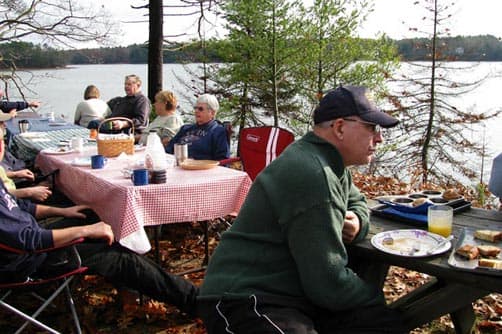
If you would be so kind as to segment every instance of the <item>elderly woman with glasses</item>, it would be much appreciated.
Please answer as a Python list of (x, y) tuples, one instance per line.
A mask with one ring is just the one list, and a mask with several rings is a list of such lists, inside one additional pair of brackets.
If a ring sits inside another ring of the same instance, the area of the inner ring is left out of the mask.
[(230, 154), (229, 146), (226, 129), (215, 119), (217, 112), (219, 108), (219, 104), (215, 96), (210, 94), (204, 94), (199, 96), (194, 107), (195, 117), (195, 124), (191, 124), (182, 126), (179, 131), (172, 139), (166, 147), (166, 153), (174, 154), (174, 144), (188, 144), (188, 157), (198, 160), (222, 160), (228, 158)]

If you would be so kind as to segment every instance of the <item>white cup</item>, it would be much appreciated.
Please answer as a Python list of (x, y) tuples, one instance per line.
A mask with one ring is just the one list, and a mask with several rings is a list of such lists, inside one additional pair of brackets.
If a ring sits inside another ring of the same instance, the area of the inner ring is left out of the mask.
[(428, 231), (432, 233), (438, 234), (446, 237), (450, 236), (452, 231), (453, 215), (453, 207), (446, 205), (433, 205), (428, 208)]
[(84, 143), (84, 139), (80, 137), (73, 137), (70, 142), (70, 148), (76, 151), (77, 152), (83, 152)]
[(47, 115), (48, 120), (51, 122), (55, 121), (55, 117), (54, 112), (48, 112)]

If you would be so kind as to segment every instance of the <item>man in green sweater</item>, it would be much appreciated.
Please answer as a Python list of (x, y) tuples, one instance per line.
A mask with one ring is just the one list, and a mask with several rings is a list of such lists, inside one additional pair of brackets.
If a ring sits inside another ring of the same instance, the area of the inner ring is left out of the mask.
[(209, 264), (198, 300), (199, 312), (209, 333), (405, 333), (405, 328), (400, 319), (400, 314), (386, 307), (382, 291), (361, 279), (348, 265), (348, 257), (345, 245), (363, 240), (369, 230), (369, 215), (365, 198), (353, 184), (348, 166), (367, 164), (371, 161), (377, 145), (383, 141), (379, 127), (389, 128), (398, 124), (398, 120), (378, 110), (368, 97), (366, 88), (358, 86), (343, 86), (329, 92), (322, 98), (314, 113), (314, 130), (290, 146), (257, 177), (233, 226), (224, 234)]

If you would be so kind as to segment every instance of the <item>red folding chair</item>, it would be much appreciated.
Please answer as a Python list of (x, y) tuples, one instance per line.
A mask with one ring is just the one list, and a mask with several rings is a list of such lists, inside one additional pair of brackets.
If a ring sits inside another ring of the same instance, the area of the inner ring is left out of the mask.
[(252, 180), (268, 165), (282, 153), (286, 147), (294, 141), (294, 135), (289, 131), (278, 127), (268, 126), (252, 127), (242, 129), (239, 136), (238, 153), (238, 157), (224, 160), (220, 162), (220, 165), (225, 165), (240, 160), (244, 171), (246, 171)]
[[(77, 333), (81, 334), (82, 332), (69, 286), (75, 275), (80, 274), (86, 271), (88, 267), (82, 267), (79, 255), (74, 245), (83, 241), (83, 237), (60, 247), (35, 251), (34, 253), (46, 253), (68, 247), (70, 248), (76, 268), (60, 273), (55, 274), (54, 277), (39, 279), (33, 279), (27, 278), (22, 282), (0, 283), (0, 307), (15, 314), (26, 321), (23, 324), (15, 333), (21, 333), (30, 323), (50, 333), (61, 333), (36, 319), (46, 308), (52, 304), (53, 300), (57, 297), (64, 291), (69, 305)], [(20, 307), (13, 306), (13, 302), (7, 303), (6, 299), (9, 297), (15, 297), (18, 292), (23, 293), (28, 292), (37, 299), (43, 303), (35, 312), (30, 315), (21, 310)], [(51, 292), (49, 296), (44, 298), (36, 293), (35, 290), (43, 285), (48, 285), (53, 284), (57, 287)], [(27, 252), (23, 250), (16, 249), (0, 243), (0, 252), (7, 252), (17, 254), (26, 254)]]

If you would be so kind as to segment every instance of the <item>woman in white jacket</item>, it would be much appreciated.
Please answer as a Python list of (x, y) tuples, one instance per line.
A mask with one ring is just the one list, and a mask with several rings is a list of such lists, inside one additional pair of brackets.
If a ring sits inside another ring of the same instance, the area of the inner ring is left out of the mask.
[(84, 93), (84, 101), (80, 102), (77, 106), (75, 111), (74, 122), (76, 124), (84, 127), (88, 127), (89, 122), (93, 120), (103, 120), (111, 111), (107, 103), (100, 99), (100, 93), (97, 87), (93, 85), (86, 86)]

